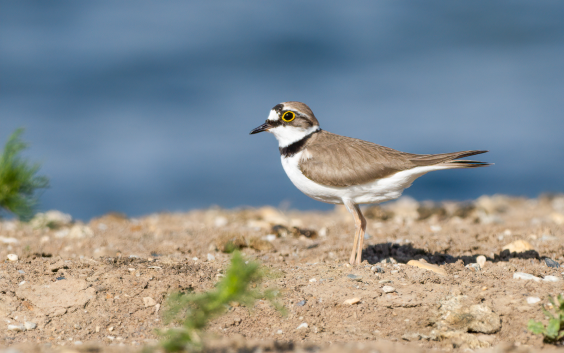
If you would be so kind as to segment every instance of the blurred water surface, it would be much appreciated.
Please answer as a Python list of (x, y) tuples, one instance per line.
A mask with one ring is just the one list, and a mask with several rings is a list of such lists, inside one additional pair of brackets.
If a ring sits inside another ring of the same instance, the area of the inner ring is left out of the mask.
[(33, 145), (26, 155), (43, 163), (42, 172), (50, 176), (52, 187), (42, 197), (42, 209), (57, 208), (84, 220), (114, 210), (134, 216), (160, 211), (175, 211), (219, 205), (223, 207), (272, 204), (302, 209), (330, 207), (302, 195), (291, 183), (281, 168), (276, 140), (269, 134), (248, 136), (249, 131), (263, 122), (274, 104), (294, 99), (309, 104), (325, 130), (416, 153), (434, 153), (470, 149), (490, 149), (481, 159), (496, 163), (495, 167), (429, 173), (404, 192), (419, 199), (467, 199), (494, 193), (534, 196), (542, 192), (564, 192), (564, 1), (549, 1), (359, 1), (351, 2), (321, 1), (216, 1), (212, 2), (156, 1), (20, 1), (0, 1), (0, 142), (19, 126), (28, 128), (24, 138)]

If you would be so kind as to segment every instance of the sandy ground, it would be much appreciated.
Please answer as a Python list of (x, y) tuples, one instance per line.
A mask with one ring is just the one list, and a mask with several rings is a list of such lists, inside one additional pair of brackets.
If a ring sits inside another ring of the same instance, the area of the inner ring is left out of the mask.
[[(143, 346), (156, 343), (154, 329), (163, 327), (162, 316), (165, 297), (172, 291), (204, 291), (212, 288), (229, 262), (229, 254), (222, 251), (231, 245), (241, 247), (244, 254), (270, 268), (271, 275), (260, 285), (279, 288), (288, 315), (282, 316), (265, 301), (258, 301), (252, 310), (234, 303), (226, 314), (209, 325), (207, 341), (209, 352), (321, 351), (326, 352), (412, 352), (485, 350), (495, 352), (533, 352), (557, 349), (525, 330), (528, 319), (544, 320), (539, 306), (564, 289), (564, 250), (564, 196), (549, 196), (532, 199), (513, 198), (504, 196), (485, 196), (468, 203), (418, 203), (407, 198), (379, 207), (365, 208), (368, 224), (362, 266), (352, 267), (347, 263), (353, 239), (353, 219), (341, 206), (330, 212), (283, 211), (271, 208), (229, 210), (213, 209), (174, 214), (155, 214), (134, 220), (112, 213), (83, 224), (56, 214), (41, 215), (29, 224), (5, 220), (0, 223), (0, 345), (0, 352), (87, 352), (140, 351)], [(519, 273), (531, 275), (531, 279), (514, 278)], [(17, 254), (18, 261), (8, 260), (8, 254)], [(485, 263), (477, 264), (479, 254), (485, 256)], [(509, 243), (518, 247), (503, 251)]]

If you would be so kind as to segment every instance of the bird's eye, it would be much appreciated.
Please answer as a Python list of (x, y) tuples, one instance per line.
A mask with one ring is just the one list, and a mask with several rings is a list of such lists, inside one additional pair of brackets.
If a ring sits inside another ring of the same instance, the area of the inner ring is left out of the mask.
[(286, 111), (282, 116), (282, 120), (286, 122), (290, 122), (295, 119), (295, 113), (290, 111)]

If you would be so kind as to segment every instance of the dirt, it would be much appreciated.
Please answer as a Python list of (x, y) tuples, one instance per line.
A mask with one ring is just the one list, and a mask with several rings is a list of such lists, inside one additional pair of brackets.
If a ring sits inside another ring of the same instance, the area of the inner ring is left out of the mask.
[[(162, 317), (166, 295), (173, 291), (205, 291), (213, 288), (229, 262), (229, 250), (239, 247), (248, 258), (257, 260), (271, 270), (261, 286), (279, 288), (287, 314), (282, 316), (267, 301), (258, 301), (252, 309), (233, 303), (224, 315), (209, 324), (206, 339), (209, 352), (300, 351), (349, 352), (461, 351), (483, 349), (499, 352), (534, 352), (558, 349), (525, 330), (529, 319), (546, 320), (539, 307), (564, 289), (564, 258), (564, 196), (548, 196), (532, 199), (485, 195), (470, 203), (418, 203), (407, 198), (379, 207), (364, 208), (368, 224), (361, 266), (351, 266), (347, 264), (352, 244), (354, 227), (352, 217), (340, 206), (329, 212), (284, 211), (272, 208), (226, 210), (217, 208), (181, 213), (165, 213), (130, 219), (118, 214), (109, 214), (84, 224), (59, 217), (54, 221), (39, 217), (28, 225), (7, 219), (0, 223), (0, 347), (11, 347), (22, 352), (80, 351), (121, 352), (137, 351), (156, 342), (155, 329), (164, 327)], [(514, 253), (502, 248), (521, 239), (525, 247)], [(514, 274), (520, 272), (536, 276), (538, 280), (515, 279)], [(36, 323), (37, 328), (12, 330), (27, 323)], [(479, 254), (487, 258), (483, 268), (476, 264)], [(7, 260), (7, 254), (17, 254), (18, 261)], [(414, 259), (423, 267), (412, 266)], [(554, 282), (542, 279), (551, 275)]]

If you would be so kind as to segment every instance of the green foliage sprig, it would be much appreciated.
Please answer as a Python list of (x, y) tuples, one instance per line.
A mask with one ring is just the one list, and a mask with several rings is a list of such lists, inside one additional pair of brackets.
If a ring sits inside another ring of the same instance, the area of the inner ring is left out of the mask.
[(22, 141), (20, 137), (24, 130), (21, 128), (14, 131), (9, 138), (0, 157), (0, 207), (16, 215), (21, 220), (29, 220), (33, 215), (37, 200), (35, 194), (38, 189), (47, 188), (49, 185), (48, 177), (36, 175), (40, 167), (39, 164), (31, 164), (20, 156), (21, 151), (27, 148), (27, 144)]
[(535, 334), (542, 334), (544, 337), (544, 342), (549, 343), (557, 343), (564, 339), (564, 297), (560, 293), (555, 302), (553, 297), (549, 295), (549, 300), (552, 305), (556, 315), (552, 315), (545, 307), (543, 303), (542, 307), (543, 313), (549, 320), (547, 327), (540, 321), (529, 320), (527, 327), (529, 331)]
[(274, 301), (279, 292), (272, 290), (262, 291), (250, 288), (252, 284), (257, 284), (266, 274), (260, 267), (258, 263), (250, 261), (245, 261), (240, 252), (235, 251), (232, 256), (230, 266), (227, 270), (225, 275), (217, 284), (214, 290), (198, 294), (173, 293), (169, 297), (166, 304), (167, 308), (164, 315), (165, 323), (169, 323), (182, 317), (183, 323), (182, 327), (159, 332), (167, 338), (161, 345), (168, 352), (175, 352), (185, 350), (198, 350), (202, 348), (201, 334), (208, 322), (226, 312), (229, 304), (235, 302), (251, 307), (257, 299), (268, 299), (278, 310), (282, 311), (282, 307)]

